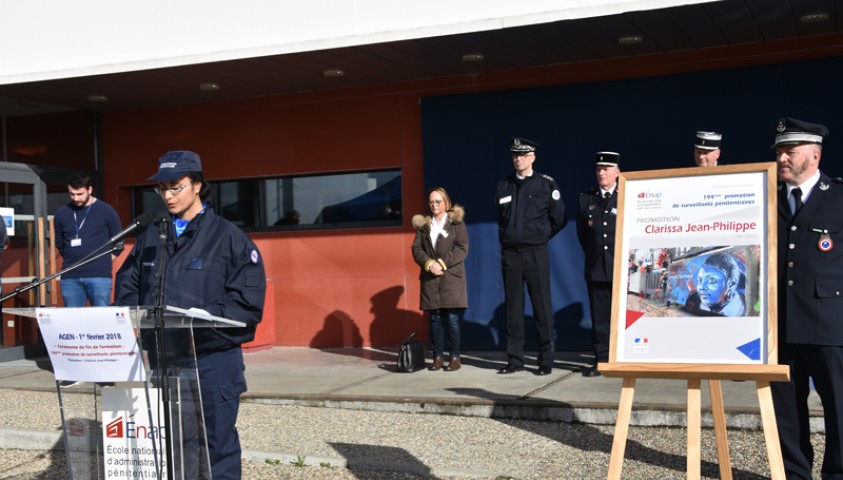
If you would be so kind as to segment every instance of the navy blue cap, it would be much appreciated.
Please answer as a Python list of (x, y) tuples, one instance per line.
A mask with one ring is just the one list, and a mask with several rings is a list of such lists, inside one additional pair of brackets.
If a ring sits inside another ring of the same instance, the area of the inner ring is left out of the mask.
[(697, 131), (695, 139), (695, 148), (703, 150), (716, 150), (720, 148), (722, 139), (722, 134), (716, 132), (702, 131)]
[(829, 135), (828, 129), (823, 125), (803, 121), (789, 117), (783, 117), (777, 121), (772, 130), (772, 132), (775, 138), (773, 148), (783, 145), (816, 144), (822, 144), (824, 137)]
[(201, 162), (199, 155), (191, 151), (172, 151), (166, 153), (159, 158), (158, 168), (158, 172), (147, 179), (162, 182), (166, 182), (180, 179), (192, 172), (202, 172)]
[(534, 152), (539, 145), (533, 141), (523, 138), (517, 137), (511, 139), (510, 144), (510, 152), (522, 154), (525, 153)]
[(596, 152), (596, 166), (603, 166), (618, 167), (620, 159), (620, 154), (615, 152), (606, 151)]

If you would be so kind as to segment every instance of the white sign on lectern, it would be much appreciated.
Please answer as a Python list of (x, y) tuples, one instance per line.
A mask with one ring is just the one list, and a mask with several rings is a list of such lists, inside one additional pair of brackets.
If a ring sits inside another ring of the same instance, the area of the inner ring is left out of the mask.
[(56, 380), (64, 380), (94, 382), (112, 382), (145, 381), (146, 372), (143, 366), (142, 357), (130, 316), (128, 307), (101, 307), (99, 308), (37, 308), (35, 314), (53, 367)]

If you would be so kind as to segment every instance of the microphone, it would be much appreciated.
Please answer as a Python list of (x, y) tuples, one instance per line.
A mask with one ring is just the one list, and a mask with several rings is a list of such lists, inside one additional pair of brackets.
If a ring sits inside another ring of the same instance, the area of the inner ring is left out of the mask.
[(108, 243), (113, 244), (123, 239), (138, 230), (142, 230), (152, 222), (152, 216), (149, 212), (144, 212), (131, 222), (130, 225), (125, 228), (120, 232), (111, 238)]
[(169, 220), (166, 217), (162, 217), (159, 223), (159, 238), (164, 246), (167, 240), (168, 234), (168, 224)]

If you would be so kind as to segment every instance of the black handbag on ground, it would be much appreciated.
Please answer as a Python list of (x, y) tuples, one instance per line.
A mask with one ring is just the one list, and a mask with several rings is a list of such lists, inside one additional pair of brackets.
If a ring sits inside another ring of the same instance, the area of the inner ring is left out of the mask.
[(425, 366), (424, 351), (420, 341), (414, 339), (416, 332), (412, 332), (400, 346), (398, 356), (397, 371), (411, 373), (423, 369)]

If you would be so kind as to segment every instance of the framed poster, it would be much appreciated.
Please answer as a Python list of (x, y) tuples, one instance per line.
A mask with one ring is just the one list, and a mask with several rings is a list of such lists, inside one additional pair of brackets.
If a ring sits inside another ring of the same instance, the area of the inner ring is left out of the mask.
[(776, 165), (771, 162), (754, 164), (622, 173), (619, 178), (619, 192), (612, 315), (611, 363), (675, 364), (762, 365), (776, 364)]

